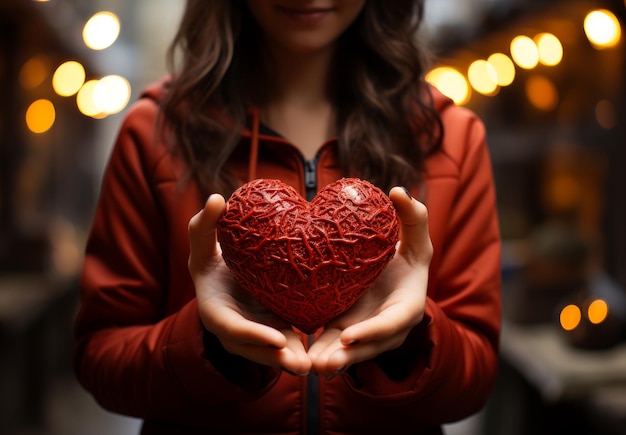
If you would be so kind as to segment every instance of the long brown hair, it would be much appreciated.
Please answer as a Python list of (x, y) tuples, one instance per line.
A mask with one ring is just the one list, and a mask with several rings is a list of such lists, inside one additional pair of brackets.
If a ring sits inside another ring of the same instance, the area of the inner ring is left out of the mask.
[[(423, 14), (423, 0), (367, 0), (360, 15), (339, 40), (334, 73), (334, 95), (338, 116), (338, 144), (340, 164), (347, 175), (365, 178), (386, 190), (396, 185), (409, 186), (419, 180), (419, 171), (426, 155), (438, 147), (441, 140), (442, 126), (423, 78), (428, 59), (426, 50), (416, 42), (417, 33)], [(174, 151), (180, 152), (191, 168), (190, 175), (196, 177), (207, 194), (215, 191), (229, 194), (236, 186), (236, 182), (224, 169), (227, 160), (239, 142), (241, 129), (246, 121), (248, 107), (252, 104), (252, 83), (262, 71), (258, 57), (258, 28), (242, 0), (188, 0), (179, 29), (168, 51), (168, 63), (173, 79), (161, 107), (173, 135), (169, 138)]]

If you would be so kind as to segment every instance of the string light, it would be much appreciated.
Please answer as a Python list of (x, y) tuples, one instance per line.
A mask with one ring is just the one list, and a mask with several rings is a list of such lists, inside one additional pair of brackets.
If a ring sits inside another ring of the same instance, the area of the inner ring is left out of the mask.
[(76, 100), (78, 109), (83, 115), (95, 118), (101, 118), (105, 116), (102, 112), (97, 106), (94, 100), (94, 91), (97, 84), (99, 80), (89, 80), (82, 86), (80, 90), (77, 94)]
[(46, 99), (40, 99), (33, 102), (27, 109), (25, 118), (27, 126), (31, 132), (38, 134), (48, 131), (54, 124), (56, 117), (56, 112), (53, 103)]
[(117, 75), (110, 75), (100, 79), (93, 89), (93, 101), (100, 112), (107, 114), (114, 114), (120, 112), (126, 106), (129, 101), (131, 92), (130, 84), (124, 77)]
[(470, 91), (469, 85), (465, 77), (459, 71), (454, 68), (446, 66), (441, 66), (432, 70), (427, 74), (425, 79), (434, 86), (442, 93), (450, 98), (457, 104), (461, 105), (467, 103), (469, 101)]
[(544, 111), (548, 111), (552, 110), (557, 106), (559, 99), (558, 90), (552, 81), (541, 75), (533, 75), (526, 81), (526, 94), (530, 102), (537, 108)]
[(552, 66), (558, 65), (561, 61), (563, 57), (563, 48), (559, 39), (554, 35), (550, 33), (539, 33), (534, 39), (537, 46), (539, 58), (539, 62), (543, 64), (543, 65)]
[(517, 65), (524, 69), (531, 69), (538, 65), (539, 59), (539, 54), (537, 46), (533, 40), (530, 37), (522, 35), (518, 35), (511, 41), (510, 50), (512, 58)]
[(484, 95), (494, 95), (498, 88), (497, 79), (497, 73), (494, 67), (488, 62), (484, 60), (476, 60), (469, 65), (468, 72), (468, 78), (471, 85), (476, 91)]
[(615, 15), (611, 11), (603, 9), (591, 11), (585, 18), (584, 23), (584, 30), (588, 39), (596, 49), (600, 49), (611, 48), (618, 44), (621, 38), (621, 26)]
[(502, 53), (494, 53), (488, 57), (487, 61), (491, 64), (495, 71), (496, 77), (496, 81), (497, 85), (502, 86), (508, 86), (513, 83), (515, 76), (515, 67), (513, 61), (506, 55)]
[(580, 309), (577, 305), (570, 304), (563, 308), (560, 313), (560, 323), (563, 329), (567, 331), (570, 331), (576, 328), (579, 324), (582, 318), (582, 314)]
[(587, 315), (590, 322), (594, 324), (599, 324), (603, 322), (607, 318), (608, 314), (608, 306), (605, 301), (600, 299), (596, 299), (589, 304), (587, 311)]
[(83, 29), (83, 39), (86, 46), (94, 50), (102, 50), (111, 46), (118, 38), (120, 31), (120, 22), (118, 17), (114, 13), (106, 11), (95, 13), (88, 21), (87, 21)]
[(60, 65), (56, 70), (53, 76), (52, 85), (53, 83), (53, 88), (58, 95), (63, 96), (70, 96), (76, 94), (83, 84), (85, 79), (85, 70), (82, 64), (76, 61), (67, 61)]
[(50, 74), (50, 61), (44, 56), (35, 56), (24, 63), (19, 72), (19, 80), (20, 84), (24, 89), (31, 90), (36, 88), (42, 84)]

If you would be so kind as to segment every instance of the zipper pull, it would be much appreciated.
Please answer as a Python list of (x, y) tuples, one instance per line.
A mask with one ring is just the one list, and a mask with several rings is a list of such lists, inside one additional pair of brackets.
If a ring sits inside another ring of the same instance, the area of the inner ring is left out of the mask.
[(311, 201), (315, 195), (317, 190), (317, 176), (316, 172), (317, 166), (317, 158), (310, 160), (306, 160), (304, 163), (304, 181), (305, 183), (307, 200)]

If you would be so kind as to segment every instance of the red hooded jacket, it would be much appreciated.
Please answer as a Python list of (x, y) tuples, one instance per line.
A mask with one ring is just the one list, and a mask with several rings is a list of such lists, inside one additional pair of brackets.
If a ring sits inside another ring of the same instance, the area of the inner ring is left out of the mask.
[[(228, 353), (200, 322), (194, 287), (188, 271), (188, 221), (205, 203), (197, 184), (180, 182), (186, 171), (184, 163), (154, 138), (162, 82), (151, 87), (126, 115), (108, 163), (86, 251), (81, 282), (81, 305), (75, 324), (75, 362), (78, 379), (105, 409), (144, 419), (143, 434), (306, 434), (308, 379), (273, 370)], [(400, 348), (355, 365), (329, 382), (312, 374), (318, 383), (315, 419), (321, 434), (441, 434), (440, 424), (464, 418), (483, 407), (497, 374), (497, 353), (500, 325), (500, 245), (493, 180), (483, 124), (474, 114), (453, 104), (433, 88), (436, 106), (445, 128), (442, 148), (426, 160), (423, 175), (425, 183), (409, 190), (428, 206), (430, 235), (434, 247), (425, 317)], [(240, 150), (234, 153), (228, 167), (244, 181), (252, 171), (258, 178), (279, 178), (305, 194), (305, 170), (300, 152), (285, 140), (253, 131), (243, 131)], [(337, 163), (335, 139), (321, 145), (316, 172), (319, 188), (343, 176)], [(249, 147), (253, 141), (259, 149), (255, 167), (250, 172)]]

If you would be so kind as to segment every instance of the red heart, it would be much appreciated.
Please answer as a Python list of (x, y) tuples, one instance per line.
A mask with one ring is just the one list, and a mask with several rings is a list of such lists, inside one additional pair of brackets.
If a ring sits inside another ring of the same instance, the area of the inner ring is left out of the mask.
[(399, 229), (395, 208), (387, 195), (369, 182), (354, 178), (344, 178), (324, 187), (309, 204), (292, 186), (277, 180), (258, 179), (245, 184), (233, 193), (218, 224), (217, 233), (224, 260), (241, 286), (261, 303), (277, 315), (306, 333), (311, 333), (348, 308), (365, 292), (378, 277), (394, 255)]

